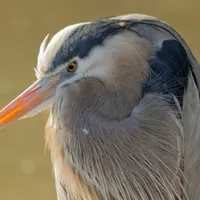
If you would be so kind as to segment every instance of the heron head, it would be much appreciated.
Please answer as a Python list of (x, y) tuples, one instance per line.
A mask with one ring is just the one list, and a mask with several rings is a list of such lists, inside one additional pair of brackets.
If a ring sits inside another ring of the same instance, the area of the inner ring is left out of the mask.
[[(126, 73), (131, 74), (130, 68), (125, 68), (131, 65), (136, 65), (141, 61), (140, 57), (143, 51), (145, 57), (147, 57), (146, 52), (142, 50), (147, 48), (147, 43), (133, 30), (129, 30), (129, 21), (125, 21), (112, 19), (106, 19), (88, 23), (82, 23), (69, 26), (58, 32), (51, 40), (48, 45), (46, 45), (48, 36), (46, 36), (40, 47), (37, 68), (35, 69), (36, 75), (38, 80), (1, 111), (0, 116), (0, 120), (2, 124), (5, 124), (16, 119), (30, 117), (47, 108), (55, 103), (57, 94), (64, 91), (65, 88), (84, 79), (91, 78), (95, 78), (101, 81), (111, 87), (117, 86), (118, 82), (114, 77), (117, 79), (116, 71), (121, 76)], [(136, 53), (137, 57), (131, 56), (130, 51), (136, 52)], [(138, 48), (141, 53), (137, 53)], [(138, 75), (140, 79), (142, 78)]]

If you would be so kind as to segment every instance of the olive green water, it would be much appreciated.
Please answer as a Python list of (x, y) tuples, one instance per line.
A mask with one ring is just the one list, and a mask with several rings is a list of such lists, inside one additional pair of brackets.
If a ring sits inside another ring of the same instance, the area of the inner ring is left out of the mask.
[[(144, 13), (156, 16), (172, 25), (185, 39), (198, 59), (200, 58), (200, 17), (199, 6), (200, 4), (198, 0), (118, 0), (103, 0), (99, 1), (85, 0), (68, 0), (64, 1), (54, 0), (0, 0), (0, 87), (0, 106), (1, 108), (21, 92), (35, 80), (33, 68), (36, 66), (36, 60), (39, 46), (45, 35), (49, 32), (51, 35), (67, 25), (79, 22), (92, 20), (106, 16), (110, 16), (131, 13)], [(53, 177), (49, 155), (44, 153), (44, 128), (46, 121), (46, 117), (43, 113), (33, 118), (14, 122), (0, 131), (0, 200), (55, 200), (56, 196)]]

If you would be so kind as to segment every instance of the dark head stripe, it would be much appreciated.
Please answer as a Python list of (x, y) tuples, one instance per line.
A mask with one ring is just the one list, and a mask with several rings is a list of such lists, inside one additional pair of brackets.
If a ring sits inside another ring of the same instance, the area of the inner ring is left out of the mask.
[(63, 43), (52, 62), (52, 67), (48, 70), (50, 71), (54, 71), (56, 67), (65, 63), (74, 57), (78, 56), (78, 57), (82, 58), (86, 57), (94, 46), (101, 45), (107, 37), (114, 35), (118, 33), (123, 30), (128, 29), (133, 22), (134, 21), (125, 21), (123, 25), (122, 24), (120, 20), (116, 20), (102, 19), (104, 20), (95, 21), (91, 23), (87, 24), (83, 24), (73, 31), (70, 35)]

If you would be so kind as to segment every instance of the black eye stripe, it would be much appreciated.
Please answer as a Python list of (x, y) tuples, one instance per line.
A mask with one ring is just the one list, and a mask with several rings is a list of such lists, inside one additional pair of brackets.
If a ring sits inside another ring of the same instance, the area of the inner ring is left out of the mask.
[(95, 21), (91, 23), (81, 25), (74, 30), (72, 32), (68, 38), (64, 41), (61, 47), (58, 51), (55, 57), (52, 62), (52, 67), (49, 69), (50, 73), (54, 71), (56, 67), (62, 65), (75, 57), (83, 58), (87, 56), (90, 52), (93, 47), (103, 44), (104, 40), (110, 36), (116, 35), (117, 34), (122, 31), (127, 30), (134, 32), (132, 31), (135, 31), (130, 28), (133, 26), (134, 22), (130, 20), (124, 21), (123, 26), (121, 24), (122, 20), (115, 20), (105, 19), (103, 20)]

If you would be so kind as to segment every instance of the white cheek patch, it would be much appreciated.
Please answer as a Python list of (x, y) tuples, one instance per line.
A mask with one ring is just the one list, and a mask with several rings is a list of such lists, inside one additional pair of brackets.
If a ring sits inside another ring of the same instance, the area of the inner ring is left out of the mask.
[(75, 83), (77, 81), (82, 79), (83, 77), (83, 75), (81, 74), (75, 74), (74, 76), (68, 79), (67, 79), (59, 84), (57, 87), (57, 91), (58, 90), (65, 86), (65, 85), (69, 85)]
[(78, 61), (78, 64), (79, 66), (77, 70), (77, 74), (82, 74), (82, 77), (95, 77), (103, 79), (104, 78), (107, 76), (109, 71), (114, 65), (112, 57), (112, 52), (106, 50), (106, 48), (101, 46), (96, 46), (98, 47), (94, 47), (86, 58), (82, 58), (84, 59)]

